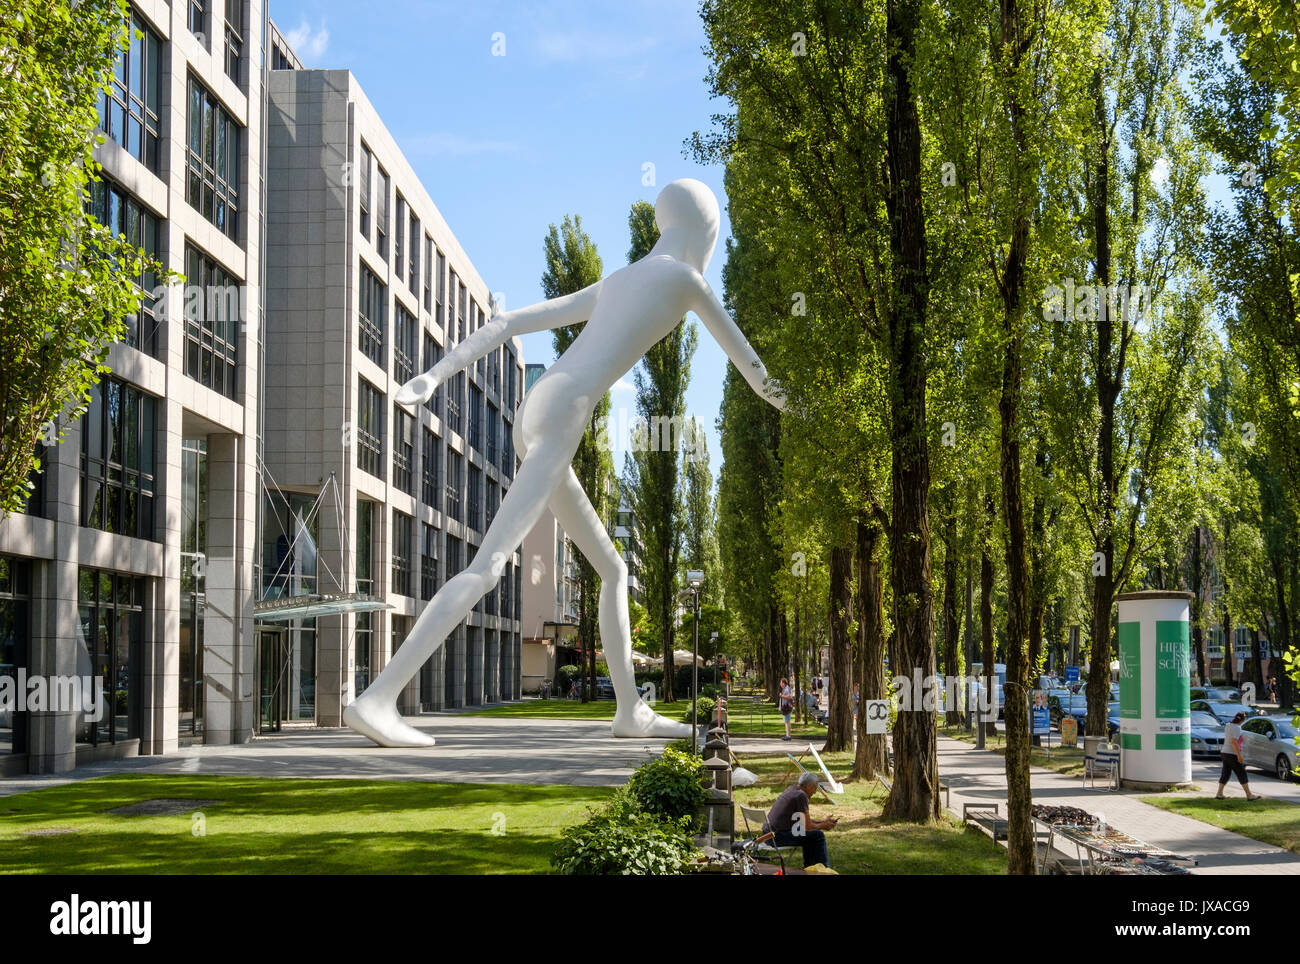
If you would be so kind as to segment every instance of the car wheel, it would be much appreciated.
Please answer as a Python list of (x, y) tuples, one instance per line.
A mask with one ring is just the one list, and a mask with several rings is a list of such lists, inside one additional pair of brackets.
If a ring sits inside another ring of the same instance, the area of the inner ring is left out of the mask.
[(1292, 768), (1289, 760), (1285, 754), (1279, 754), (1276, 760), (1275, 767), (1275, 773), (1278, 779), (1285, 781), (1290, 780), (1292, 773)]

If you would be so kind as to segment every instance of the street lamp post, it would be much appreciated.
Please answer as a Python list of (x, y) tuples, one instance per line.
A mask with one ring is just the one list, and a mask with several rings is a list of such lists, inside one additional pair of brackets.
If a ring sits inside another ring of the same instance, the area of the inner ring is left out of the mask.
[(693, 747), (697, 756), (699, 752), (698, 707), (698, 675), (699, 597), (699, 591), (704, 579), (704, 571), (694, 570), (687, 570), (686, 579), (693, 596), (693, 612), (694, 616), (693, 637), (693, 662), (692, 707)]

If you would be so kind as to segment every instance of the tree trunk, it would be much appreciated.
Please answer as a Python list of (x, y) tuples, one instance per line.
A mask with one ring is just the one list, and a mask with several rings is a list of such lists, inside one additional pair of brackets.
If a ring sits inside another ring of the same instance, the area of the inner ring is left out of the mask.
[(866, 701), (886, 699), (888, 695), (883, 664), (884, 636), (883, 585), (877, 552), (881, 531), (876, 525), (859, 522), (857, 528), (859, 656), (860, 703), (857, 724), (857, 748), (852, 776), (856, 779), (871, 780), (879, 773), (889, 775), (888, 751), (885, 734), (866, 734)]
[(955, 513), (949, 513), (945, 521), (944, 601), (945, 641), (944, 673), (947, 678), (947, 707), (945, 713), (945, 723), (951, 727), (960, 724), (961, 715), (958, 706), (958, 693), (954, 692), (955, 681), (959, 672), (958, 659), (958, 650), (960, 627), (960, 612), (957, 594), (957, 530)]
[(983, 689), (993, 718), (984, 723), (986, 736), (996, 737), (996, 686), (992, 600), (995, 578), (993, 560), (989, 552), (988, 541), (991, 537), (994, 504), (991, 496), (986, 493), (984, 526), (981, 551), (980, 594), (981, 654)]
[[(1251, 637), (1250, 671), (1252, 680), (1256, 687), (1256, 700), (1263, 700), (1267, 698), (1267, 693), (1262, 672), (1262, 661), (1260, 657), (1260, 632), (1258, 628), (1252, 627), (1250, 631)], [(1261, 624), (1267, 626), (1266, 621)]]
[(1193, 598), (1191, 602), (1192, 636), (1198, 679), (1201, 685), (1208, 685), (1208, 674), (1205, 650), (1205, 638), (1203, 616), (1203, 576), (1202, 572), (1203, 558), (1203, 541), (1202, 528), (1198, 523), (1193, 530), (1192, 573), (1192, 584)]
[[(1270, 553), (1270, 564), (1273, 570), (1275, 591), (1277, 603), (1277, 638), (1270, 637), (1272, 651), (1284, 654), (1289, 651), (1291, 634), (1290, 618), (1285, 585), (1285, 561)], [(1282, 661), (1270, 659), (1270, 675), (1277, 678), (1278, 695), (1280, 707), (1285, 710), (1292, 706), (1293, 683)]]
[(826, 741), (822, 752), (837, 752), (849, 748), (852, 742), (852, 703), (851, 688), (853, 648), (849, 630), (852, 603), (851, 590), (852, 548), (835, 546), (831, 548), (829, 583), (830, 647), (829, 712)]
[[(920, 22), (921, 0), (898, 0), (887, 5), (886, 22), (887, 79), (884, 92), (887, 123), (888, 210), (890, 227), (892, 297), (888, 317), (889, 359), (894, 376), (891, 387), (891, 433), (892, 501), (891, 532), (892, 580), (897, 621), (899, 670), (909, 677), (915, 668), (924, 678), (935, 673), (928, 503), (930, 482), (926, 413), (927, 370), (926, 315), (929, 287), (926, 259), (926, 230), (922, 196), (921, 127), (911, 73), (916, 55), (916, 32)], [(935, 714), (931, 712), (900, 712), (894, 735), (895, 779), (884, 809), (884, 818), (922, 822), (939, 817)]]

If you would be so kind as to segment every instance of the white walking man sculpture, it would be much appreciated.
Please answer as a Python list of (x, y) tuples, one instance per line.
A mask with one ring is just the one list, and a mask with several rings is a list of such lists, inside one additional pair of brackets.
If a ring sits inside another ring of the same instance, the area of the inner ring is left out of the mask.
[(383, 747), (429, 746), (435, 739), (404, 722), (396, 708), (396, 697), (481, 597), (495, 587), (505, 563), (549, 505), (560, 525), (601, 576), (598, 624), (617, 701), (612, 734), (617, 737), (677, 737), (691, 735), (691, 726), (659, 716), (638, 696), (632, 667), (626, 566), (570, 466), (597, 403), (607, 390), (691, 311), (698, 316), (754, 390), (781, 409), (785, 398), (775, 383), (768, 383), (764, 366), (703, 278), (719, 231), (719, 208), (710, 188), (695, 179), (681, 179), (666, 185), (655, 202), (660, 238), (645, 258), (576, 293), (496, 315), (426, 372), (401, 387), (395, 401), (410, 408), (425, 402), (437, 387), (512, 336), (586, 322), (578, 337), (528, 392), (515, 419), (514, 442), (522, 463), (470, 566), (447, 581), (421, 613), (398, 651), (369, 688), (343, 711), (344, 723)]

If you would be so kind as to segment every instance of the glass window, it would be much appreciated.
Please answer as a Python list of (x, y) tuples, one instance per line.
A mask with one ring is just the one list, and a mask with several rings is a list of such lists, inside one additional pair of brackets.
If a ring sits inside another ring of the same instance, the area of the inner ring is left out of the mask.
[(481, 468), (471, 464), (469, 468), (467, 501), (468, 505), (468, 515), (467, 524), (476, 531), (482, 531), (482, 512), (483, 508), (482, 499), (483, 493), (482, 489), (483, 473)]
[(366, 240), (370, 240), (371, 180), (372, 176), (373, 156), (368, 147), (363, 143), (361, 147), (361, 155), (359, 175), (359, 187), (358, 191), (360, 211), (359, 225), (361, 234)]
[(409, 253), (408, 276), (408, 287), (411, 293), (418, 296), (420, 261), (420, 222), (413, 212), (409, 215), (408, 234)]
[(393, 369), (394, 380), (400, 384), (404, 384), (414, 378), (416, 362), (418, 358), (416, 340), (417, 320), (395, 299), (394, 317), (395, 321), (394, 330), (395, 335)]
[(383, 447), (384, 397), (381, 392), (364, 379), (359, 379), (358, 410), (358, 425), (356, 435), (358, 454), (358, 467), (372, 475), (381, 479), (385, 478), (383, 466)]
[(395, 277), (399, 283), (404, 277), (404, 270), (405, 238), (407, 210), (405, 199), (398, 193), (396, 197), (396, 209), (394, 229), (394, 267)]
[(436, 592), (437, 584), (437, 564), (436, 529), (432, 524), (422, 523), (421, 562), (421, 599), (430, 600)]
[[(426, 331), (423, 335), (423, 357), (422, 370), (426, 372), (442, 359), (443, 353), (441, 348), (430, 333)], [(435, 415), (439, 415), (442, 409), (441, 404), (443, 396), (443, 388), (439, 386), (425, 403), (426, 410)]]
[(444, 497), (447, 515), (457, 521), (463, 521), (461, 513), (461, 481), (463, 456), (449, 447), (447, 451), (447, 476), (444, 485)]
[(426, 427), (423, 431), (422, 462), (421, 466), (422, 474), (421, 499), (424, 505), (438, 510), (441, 504), (440, 495), (439, 476), (441, 443), (437, 436)]
[(377, 194), (375, 199), (376, 215), (376, 236), (375, 247), (380, 256), (386, 259), (388, 254), (387, 236), (389, 232), (388, 209), (388, 196), (390, 180), (383, 168), (378, 167)]
[(227, 75), (237, 84), (242, 84), (244, 22), (243, 11), (243, 0), (225, 0), (225, 67)]
[(238, 240), (238, 220), (239, 150), (241, 130), (212, 94), (191, 76), (189, 80), (189, 127), (187, 201), (230, 238)]
[(432, 295), (432, 278), (435, 270), (434, 249), (432, 238), (425, 234), (424, 244), (425, 248), (424, 262), (425, 266), (423, 281), (423, 304), (426, 312), (432, 312), (433, 308)]
[(361, 267), (358, 314), (359, 332), (358, 344), (364, 354), (379, 366), (385, 366), (385, 331), (386, 287), (363, 263)]
[(156, 399), (133, 387), (113, 380), (104, 380), (91, 390), (92, 402), (83, 418), (81, 465), (82, 526), (149, 540), (154, 540), (154, 514), (155, 470), (153, 436)]
[(242, 285), (218, 263), (188, 243), (186, 249), (186, 295), (183, 306), (186, 336), (185, 357), (186, 375), (211, 389), (232, 399), (237, 397), (238, 344), (242, 304)]
[(414, 440), (415, 418), (394, 402), (393, 438), (394, 442), (393, 463), (393, 486), (406, 494), (414, 495)]
[[(29, 621), (29, 578), (28, 565), (25, 561), (0, 555), (0, 676), (15, 680), (19, 670), (28, 667), (30, 630)], [(0, 755), (27, 752), (28, 713), (7, 709), (0, 711)]]
[(100, 95), (99, 128), (155, 174), (160, 170), (160, 127), (159, 116), (162, 80), (160, 66), (161, 41), (141, 19), (133, 15), (131, 22), (131, 38), (128, 48), (120, 54), (109, 88)]
[(468, 416), (469, 420), (469, 444), (475, 449), (481, 452), (483, 448), (482, 430), (483, 410), (483, 391), (471, 382), (469, 386)]
[[(159, 220), (131, 196), (110, 181), (92, 181), (88, 202), (95, 217), (115, 234), (125, 237), (130, 243), (140, 248), (151, 258), (161, 262)], [(157, 274), (141, 261), (131, 265), (131, 278), (144, 295), (137, 313), (125, 316), (126, 331), (124, 343), (157, 358), (159, 325), (155, 317), (156, 307), (152, 294), (158, 286)]]
[(411, 547), (413, 518), (395, 509), (392, 513), (392, 538), (391, 551), (393, 590), (397, 595), (411, 596)]
[(76, 740), (82, 744), (114, 743), (139, 736), (138, 685), (141, 669), (140, 651), (143, 644), (145, 588), (143, 578), (82, 568), (79, 572), (80, 595), (78, 629), (78, 667), (89, 667), (92, 675), (103, 682), (104, 713), (78, 713)]
[(189, 0), (188, 9), (188, 22), (191, 32), (201, 37), (205, 37), (207, 32), (207, 0)]

